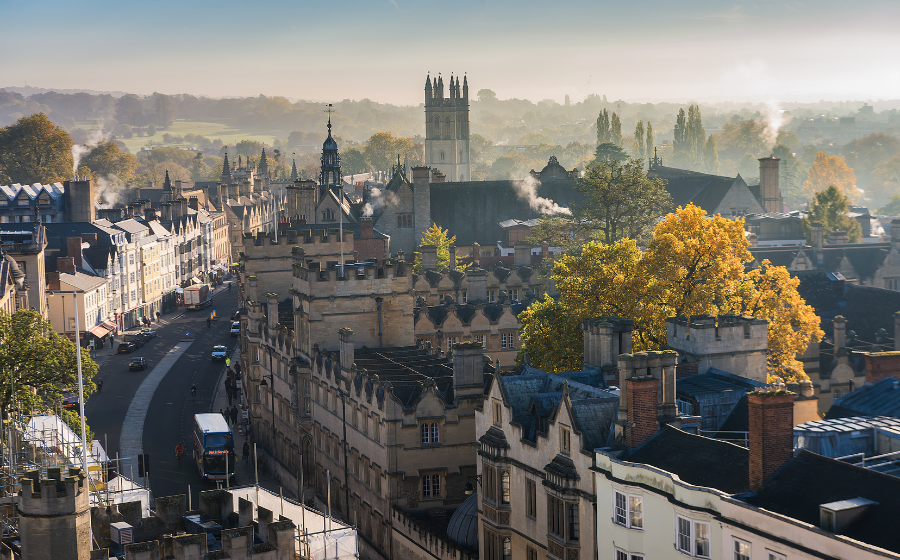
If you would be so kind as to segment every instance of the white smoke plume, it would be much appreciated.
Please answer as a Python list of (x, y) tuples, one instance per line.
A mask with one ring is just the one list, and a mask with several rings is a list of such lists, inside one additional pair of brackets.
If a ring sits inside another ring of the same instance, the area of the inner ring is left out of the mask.
[(559, 205), (550, 199), (538, 196), (537, 191), (540, 183), (530, 176), (525, 179), (520, 181), (513, 181), (513, 185), (519, 197), (527, 201), (530, 207), (534, 210), (544, 215), (559, 214), (572, 215), (571, 209)]
[(773, 100), (766, 103), (767, 108), (763, 116), (766, 126), (764, 134), (767, 146), (771, 147), (775, 146), (778, 134), (781, 128), (785, 125), (787, 120), (784, 115), (784, 111), (780, 108), (780, 104)]
[[(97, 187), (97, 197), (102, 207), (111, 208), (115, 207), (119, 200), (121, 193), (126, 187), (116, 175), (108, 175), (104, 177), (97, 177), (96, 181)], [(124, 199), (123, 203), (128, 201)]]
[(372, 216), (375, 211), (390, 205), (397, 205), (399, 201), (394, 193), (385, 189), (371, 188), (369, 191), (369, 202), (366, 203), (363, 208), (363, 216), (366, 217)]
[(98, 128), (90, 132), (87, 142), (83, 144), (77, 144), (73, 145), (71, 150), (73, 158), (73, 174), (77, 175), (81, 159), (94, 147), (107, 138), (103, 131), (104, 125), (102, 122), (98, 124)]

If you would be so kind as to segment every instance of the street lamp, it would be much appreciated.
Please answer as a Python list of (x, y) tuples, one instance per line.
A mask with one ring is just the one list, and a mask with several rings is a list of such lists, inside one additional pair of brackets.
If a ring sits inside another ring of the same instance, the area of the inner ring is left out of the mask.
[(272, 421), (273, 437), (271, 450), (273, 459), (274, 461), (276, 457), (276, 453), (275, 449), (276, 445), (276, 438), (277, 430), (275, 422), (274, 390), (274, 378), (273, 374), (261, 375), (260, 387), (268, 387), (269, 385), (266, 380), (266, 377), (272, 381), (271, 397), (272, 403)]

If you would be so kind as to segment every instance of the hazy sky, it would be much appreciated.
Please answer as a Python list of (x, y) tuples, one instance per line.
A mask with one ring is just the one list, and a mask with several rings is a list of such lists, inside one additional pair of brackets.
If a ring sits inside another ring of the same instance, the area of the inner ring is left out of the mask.
[(28, 86), (227, 96), (264, 94), (316, 100), (369, 99), (397, 104), (421, 103), (425, 72), (467, 72), (472, 89), (490, 88), (501, 98), (554, 99), (561, 102), (567, 93), (576, 102), (590, 92), (631, 101), (675, 100), (744, 101), (900, 98), (900, 0), (715, 1), (711, 0), (600, 0), (539, 2), (528, 0), (368, 0), (234, 2), (230, 0), (112, 0), (0, 0), (0, 21), (4, 22), (0, 64), (0, 86)]

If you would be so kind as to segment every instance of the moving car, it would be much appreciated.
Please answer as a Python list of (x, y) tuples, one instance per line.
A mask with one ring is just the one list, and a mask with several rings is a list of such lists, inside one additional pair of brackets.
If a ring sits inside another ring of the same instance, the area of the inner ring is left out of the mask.
[(121, 354), (124, 353), (130, 353), (134, 351), (138, 348), (138, 345), (133, 342), (124, 342), (120, 343), (117, 349), (117, 353)]
[(211, 355), (212, 361), (225, 361), (227, 354), (227, 348), (221, 345), (217, 345), (213, 347)]
[(144, 328), (140, 330), (140, 333), (146, 337), (147, 339), (151, 339), (157, 335), (155, 334), (157, 334), (155, 330), (150, 328)]
[(146, 369), (147, 365), (145, 358), (141, 357), (135, 357), (137, 358), (132, 358), (129, 364), (129, 371), (136, 371), (141, 370), (141, 371)]
[(232, 323), (231, 330), (231, 336), (234, 337), (240, 336), (240, 322), (236, 321)]
[(79, 398), (77, 393), (70, 392), (69, 390), (64, 390), (62, 393), (63, 400), (62, 401), (62, 407), (66, 409), (77, 409), (80, 403)]

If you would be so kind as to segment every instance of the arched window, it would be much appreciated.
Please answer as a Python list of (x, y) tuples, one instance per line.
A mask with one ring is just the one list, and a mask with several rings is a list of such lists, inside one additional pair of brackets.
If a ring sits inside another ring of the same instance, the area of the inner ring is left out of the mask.
[(450, 133), (452, 128), (451, 125), (451, 120), (450, 116), (446, 116), (448, 117), (445, 117), (444, 126), (443, 137), (446, 138), (450, 138)]
[(440, 162), (444, 162), (445, 160), (445, 153), (442, 149), (439, 154), (439, 160)]
[(426, 444), (430, 443), (430, 423), (423, 423), (421, 426), (421, 443)]
[(436, 422), (431, 424), (431, 443), (439, 443), (439, 424)]
[(503, 538), (503, 560), (511, 560), (512, 558), (511, 541), (509, 537)]
[(432, 136), (435, 137), (439, 137), (440, 135), (440, 119), (437, 115), (433, 119), (433, 125)]

